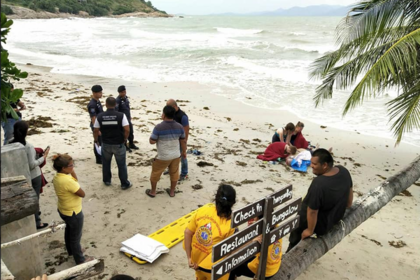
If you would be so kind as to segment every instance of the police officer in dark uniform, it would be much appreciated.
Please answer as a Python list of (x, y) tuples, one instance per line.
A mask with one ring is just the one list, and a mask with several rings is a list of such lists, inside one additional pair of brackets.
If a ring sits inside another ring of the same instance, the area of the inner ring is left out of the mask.
[[(184, 127), (186, 146), (187, 144), (189, 132), (189, 121), (188, 117), (185, 112), (184, 112), (178, 107), (177, 102), (173, 99), (169, 99), (166, 104), (172, 107), (176, 110), (174, 118), (174, 120), (182, 125)], [(185, 158), (181, 157), (181, 172), (180, 176), (179, 181), (182, 181), (188, 179), (188, 162), (186, 156)]]
[[(90, 127), (93, 132), (94, 129), (94, 125), (96, 118), (98, 114), (103, 112), (102, 104), (101, 103), (99, 99), (102, 97), (102, 87), (99, 85), (94, 85), (91, 90), (92, 90), (92, 98), (89, 103), (87, 107), (91, 118)], [(102, 162), (101, 155), (99, 155), (96, 149), (94, 143), (94, 152), (96, 159), (96, 163), (98, 164), (102, 164)], [(101, 145), (102, 141), (101, 133), (99, 131), (98, 139), (98, 143)]]
[(112, 156), (115, 156), (118, 168), (118, 173), (121, 184), (121, 188), (125, 190), (131, 187), (132, 185), (128, 179), (128, 175), (126, 161), (126, 150), (125, 143), (129, 135), (129, 124), (126, 115), (115, 110), (116, 104), (116, 99), (113, 97), (108, 97), (106, 100), (107, 111), (99, 114), (95, 120), (94, 129), (94, 135), (95, 143), (100, 144), (98, 140), (100, 131), (102, 134), (102, 143), (101, 147), (103, 179), (104, 184), (108, 186), (111, 185), (111, 180), (112, 176), (111, 169), (111, 164)]
[(130, 102), (127, 96), (126, 95), (126, 86), (122, 85), (118, 87), (117, 91), (118, 91), (119, 95), (116, 99), (117, 104), (116, 107), (116, 111), (120, 112), (125, 114), (127, 118), (129, 123), (130, 133), (128, 139), (129, 143), (128, 147), (130, 153), (132, 151), (129, 149), (132, 149), (138, 150), (139, 149), (134, 143), (133, 126), (131, 120), (130, 106)]

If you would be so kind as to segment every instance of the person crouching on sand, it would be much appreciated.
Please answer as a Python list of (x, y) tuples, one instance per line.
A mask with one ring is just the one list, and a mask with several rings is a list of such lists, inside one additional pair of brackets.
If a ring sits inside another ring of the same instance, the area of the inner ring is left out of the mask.
[[(196, 280), (211, 280), (211, 268), (213, 264), (211, 261), (212, 251), (212, 247), (226, 238), (234, 234), (235, 229), (231, 227), (231, 221), (232, 207), (236, 202), (236, 191), (231, 185), (219, 185), (214, 201), (216, 203), (201, 207), (192, 217), (184, 233), (184, 241), (183, 246), (186, 252), (189, 267), (196, 270)], [(228, 274), (219, 279), (227, 280), (229, 275)]]
[(272, 138), (272, 143), (279, 142), (284, 142), (288, 144), (290, 144), (291, 138), (295, 130), (295, 127), (293, 123), (289, 123), (283, 128), (279, 128), (275, 133)]

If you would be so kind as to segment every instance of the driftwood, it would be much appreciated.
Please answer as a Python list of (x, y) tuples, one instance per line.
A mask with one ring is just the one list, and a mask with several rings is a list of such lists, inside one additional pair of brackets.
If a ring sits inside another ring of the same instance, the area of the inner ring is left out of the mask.
[(79, 280), (86, 279), (99, 274), (103, 272), (104, 270), (104, 262), (101, 258), (100, 260), (96, 259), (91, 261), (78, 265), (57, 273), (48, 276), (48, 280), (63, 280), (67, 279), (71, 277), (72, 280)]
[(15, 278), (4, 263), (2, 259), (1, 261), (1, 280), (14, 280)]
[(19, 244), (19, 246), (22, 242), (46, 235), (52, 232), (56, 232), (58, 230), (63, 229), (67, 226), (65, 224), (62, 224), (58, 225), (54, 225), (49, 228), (46, 230), (41, 231), (34, 234), (29, 235), (19, 239), (5, 243), (1, 244), (1, 249), (5, 248)]
[(19, 177), (3, 178), (1, 180), (1, 211), (0, 222), (1, 226), (26, 217), (35, 214), (39, 208), (37, 195), (33, 189), (26, 181), (25, 176), (17, 176)]
[(316, 239), (307, 239), (301, 242), (288, 253), (283, 256), (282, 263), (279, 271), (271, 280), (294, 280), (314, 262), (330, 250), (342, 240), (348, 234), (387, 204), (393, 198), (400, 193), (408, 188), (420, 178), (420, 157), (417, 157), (411, 164), (393, 176), (389, 178), (379, 186), (355, 202), (346, 212), (341, 222), (337, 225), (328, 233)]

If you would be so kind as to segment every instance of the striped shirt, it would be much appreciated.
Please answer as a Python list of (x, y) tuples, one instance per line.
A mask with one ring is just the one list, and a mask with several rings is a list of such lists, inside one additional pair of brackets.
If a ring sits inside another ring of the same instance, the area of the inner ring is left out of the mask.
[(174, 121), (164, 121), (157, 125), (156, 125), (150, 137), (152, 140), (157, 141), (157, 153), (158, 151), (157, 159), (164, 160), (170, 160), (181, 157), (180, 150), (180, 139), (185, 139), (185, 133), (182, 125)]

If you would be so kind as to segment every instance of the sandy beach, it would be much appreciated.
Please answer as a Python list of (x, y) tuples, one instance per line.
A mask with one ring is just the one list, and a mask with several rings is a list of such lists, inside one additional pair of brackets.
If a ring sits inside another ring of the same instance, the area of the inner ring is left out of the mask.
[[(186, 256), (180, 243), (152, 264), (139, 265), (120, 253), (121, 242), (138, 233), (148, 235), (212, 200), (217, 187), (222, 181), (232, 184), (237, 192), (236, 209), (292, 183), (295, 197), (304, 196), (314, 176), (310, 169), (305, 173), (296, 172), (283, 165), (272, 165), (256, 159), (257, 155), (263, 153), (276, 129), (288, 123), (305, 122), (303, 133), (307, 140), (326, 148), (333, 147), (335, 163), (345, 166), (351, 173), (354, 185), (355, 200), (407, 165), (420, 154), (420, 148), (404, 143), (394, 148), (395, 140), (363, 135), (356, 131), (347, 131), (327, 127), (323, 128), (306, 119), (299, 119), (289, 112), (277, 110), (266, 110), (246, 105), (231, 99), (211, 94), (211, 85), (181, 82), (161, 83), (115, 80), (98, 77), (52, 74), (48, 68), (31, 65), (18, 65), (21, 69), (29, 73), (29, 78), (14, 83), (16, 88), (24, 89), (23, 99), (28, 109), (22, 112), (24, 121), (33, 119), (31, 131), (35, 133), (26, 139), (36, 147), (51, 146), (50, 156), (56, 153), (69, 153), (75, 159), (75, 169), (82, 187), (86, 193), (83, 203), (85, 218), (82, 243), (87, 255), (105, 259), (105, 273), (95, 279), (106, 279), (117, 273), (125, 273), (141, 279), (194, 279), (194, 271), (188, 268)], [(338, 245), (315, 263), (297, 279), (299, 280), (320, 279), (328, 280), (345, 279), (417, 279), (420, 274), (420, 254), (419, 221), (420, 183), (395, 198), (385, 207), (355, 230)], [(131, 102), (135, 141), (140, 149), (127, 154), (128, 171), (133, 187), (123, 192), (119, 186), (115, 160), (112, 165), (114, 182), (110, 188), (102, 184), (101, 166), (96, 164), (92, 149), (93, 138), (89, 126), (89, 118), (86, 107), (91, 95), (90, 87), (99, 83), (104, 89), (103, 105), (107, 96), (117, 96), (117, 86), (124, 84)], [(156, 155), (156, 147), (149, 144), (149, 137), (154, 126), (159, 123), (162, 109), (169, 98), (179, 100), (178, 104), (189, 116), (191, 128), (188, 147), (198, 149), (203, 155), (188, 155), (189, 169), (189, 180), (180, 183), (177, 188), (178, 192), (172, 199), (163, 190), (169, 186), (169, 178), (163, 175), (158, 185), (158, 195), (153, 199), (145, 195), (145, 190), (150, 187), (149, 177), (151, 170), (150, 160)], [(64, 245), (63, 233), (59, 232), (41, 239), (46, 273), (50, 274), (74, 266), (73, 258), (68, 258)], [(57, 198), (50, 183), (45, 187), (40, 199), (43, 222), (61, 221), (56, 209)], [(51, 182), (55, 172), (50, 160), (43, 169), (46, 179)], [(403, 241), (406, 245), (400, 248), (389, 245), (393, 241)], [(213, 164), (202, 168), (197, 165), (201, 161)], [(283, 242), (285, 251), (288, 243), (286, 237)]]

